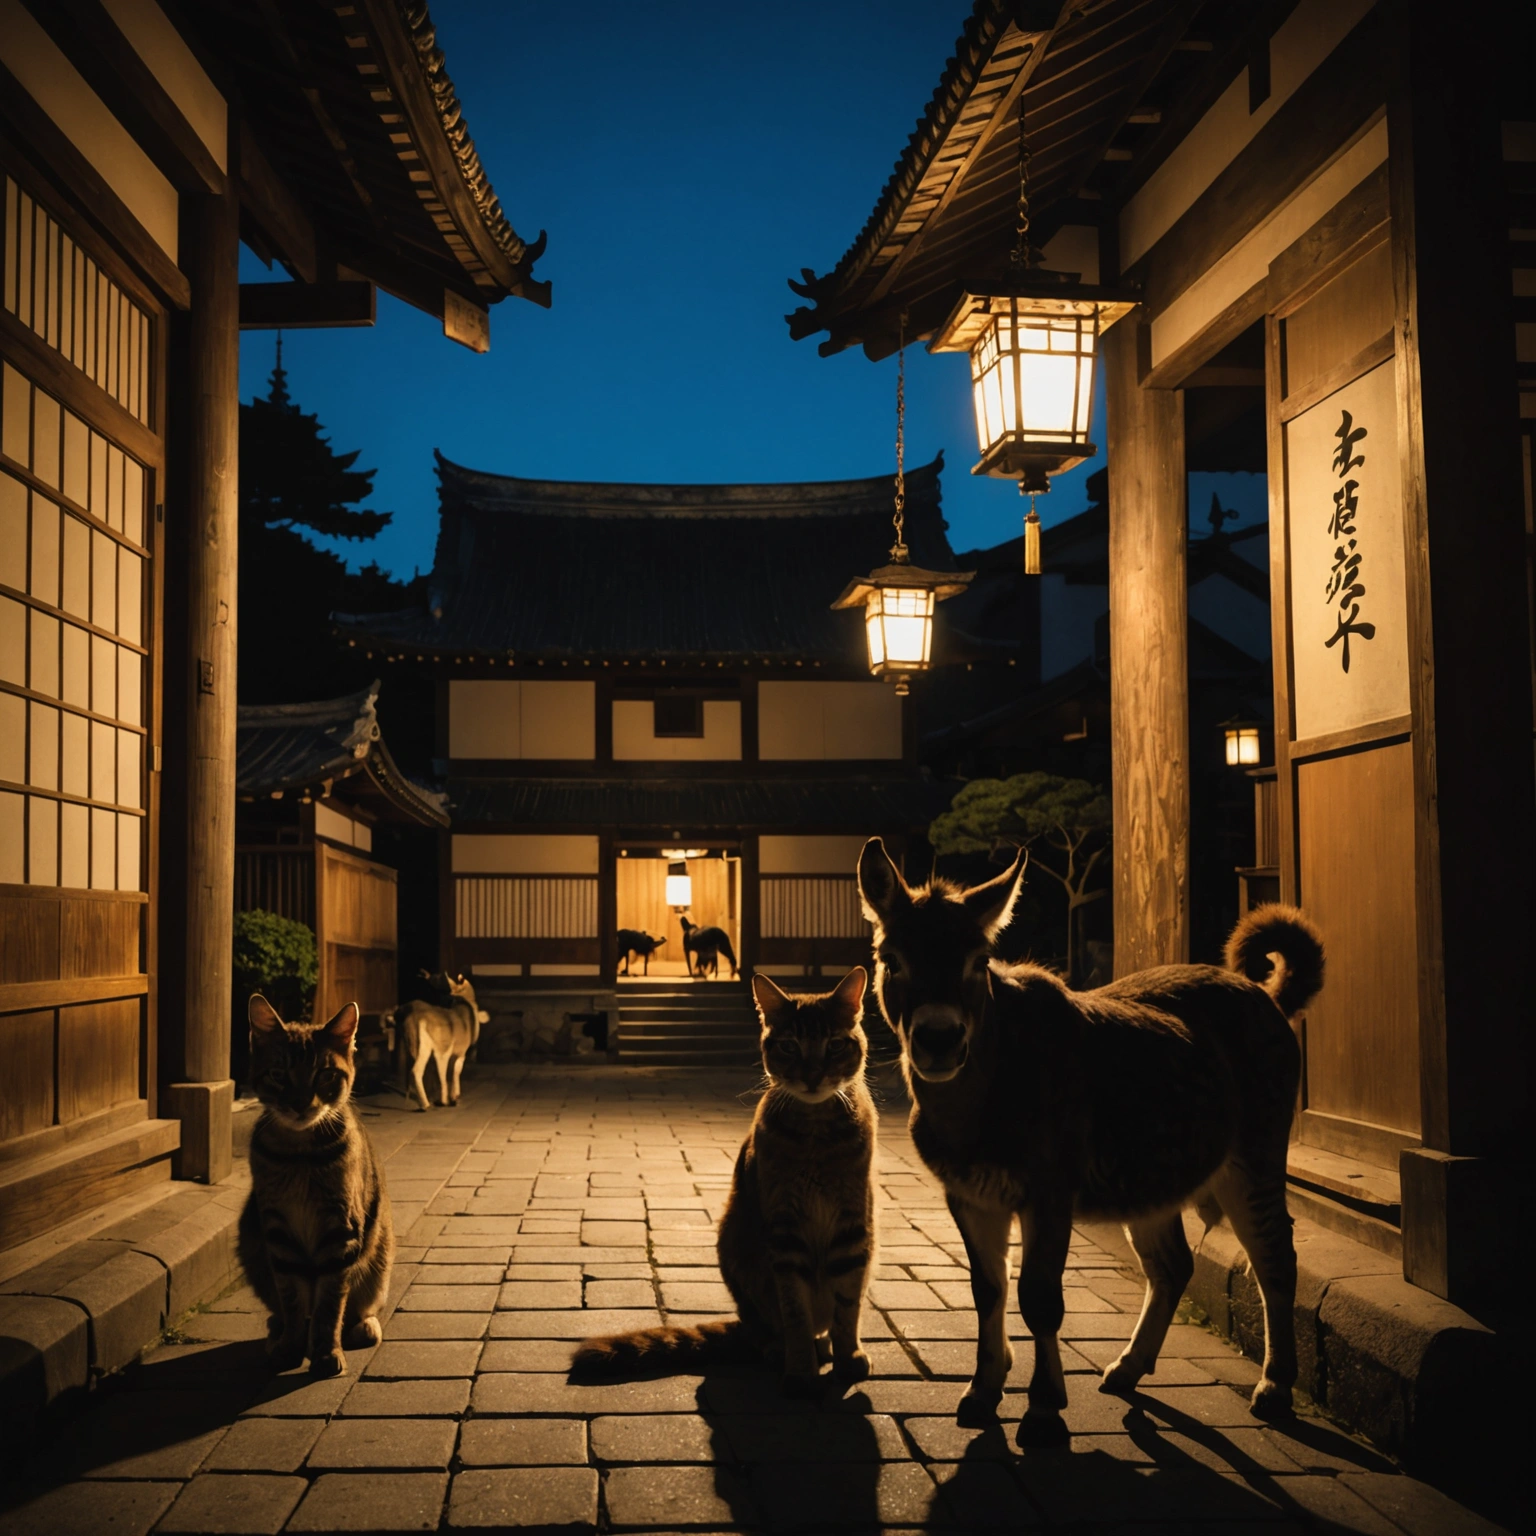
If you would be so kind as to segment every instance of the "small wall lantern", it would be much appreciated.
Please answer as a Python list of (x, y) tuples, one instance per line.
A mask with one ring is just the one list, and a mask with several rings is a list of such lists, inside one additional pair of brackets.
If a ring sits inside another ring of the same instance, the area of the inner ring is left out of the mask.
[(680, 909), (692, 907), (692, 885), (686, 861), (668, 862), (665, 884), (665, 897), (667, 905)]
[(1260, 728), (1257, 722), (1239, 720), (1234, 718), (1222, 724), (1226, 765), (1230, 767), (1247, 767), (1260, 764)]

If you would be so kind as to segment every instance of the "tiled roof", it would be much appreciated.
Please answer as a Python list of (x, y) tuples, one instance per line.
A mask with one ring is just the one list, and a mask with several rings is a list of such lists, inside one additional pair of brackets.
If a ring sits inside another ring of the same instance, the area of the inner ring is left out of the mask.
[[(892, 476), (845, 481), (751, 485), (653, 485), (537, 481), (470, 470), (439, 457), (441, 523), (426, 607), (387, 614), (335, 616), (343, 632), (358, 644), (387, 655), (470, 656), (511, 660), (591, 658), (812, 661), (864, 670), (860, 616), (830, 607), (851, 578), (883, 563), (892, 540)], [(940, 509), (940, 458), (907, 474), (906, 534), (914, 562), (931, 569), (955, 569)]]

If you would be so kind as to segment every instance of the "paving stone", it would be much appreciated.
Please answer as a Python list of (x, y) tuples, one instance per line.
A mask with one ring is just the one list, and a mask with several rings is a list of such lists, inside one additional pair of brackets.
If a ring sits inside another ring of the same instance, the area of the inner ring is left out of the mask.
[(728, 1312), (733, 1309), (734, 1303), (729, 1291), (723, 1283), (662, 1282), (661, 1289), (663, 1306), (671, 1310), (686, 1311), (706, 1310)]
[(107, 1530), (114, 1536), (146, 1536), (181, 1490), (180, 1482), (129, 1482), (85, 1481), (64, 1484), (6, 1511), (4, 1521), (5, 1536), (96, 1536)]
[(465, 1267), (492, 1264), (505, 1266), (510, 1256), (513, 1245), (509, 1242), (495, 1245), (457, 1246), (435, 1244), (424, 1251), (423, 1262), (425, 1266), (461, 1265)]
[(717, 1428), (700, 1415), (651, 1413), (638, 1415), (607, 1415), (593, 1419), (591, 1426), (592, 1454), (598, 1461), (652, 1463), (710, 1463), (718, 1459), (714, 1448)]
[(567, 1242), (542, 1242), (535, 1244), (520, 1242), (514, 1248), (513, 1263), (561, 1264), (646, 1263), (649, 1257), (645, 1245), (584, 1246)]
[(584, 1221), (580, 1230), (581, 1240), (584, 1245), (600, 1246), (633, 1245), (645, 1243), (648, 1235), (644, 1220), (626, 1222), (616, 1221)]
[(556, 1281), (509, 1281), (501, 1284), (496, 1304), (499, 1309), (531, 1309), (580, 1308), (582, 1304), (582, 1284), (577, 1280)]
[(340, 1407), (348, 1417), (449, 1417), (461, 1414), (468, 1405), (471, 1383), (468, 1379), (429, 1379), (393, 1381), (358, 1381)]
[(356, 1532), (378, 1533), (382, 1536), (438, 1529), (448, 1478), (447, 1473), (327, 1473), (316, 1480), (288, 1524), (288, 1531), (321, 1533)]
[(394, 1312), (385, 1324), (386, 1341), (400, 1341), (434, 1339), (479, 1339), (485, 1335), (492, 1314), (487, 1312)]
[(594, 1335), (629, 1331), (660, 1325), (660, 1313), (655, 1309), (574, 1309), (568, 1311), (521, 1310), (499, 1311), (491, 1318), (489, 1333), (491, 1338), (566, 1338), (579, 1339)]
[(1209, 1426), (1248, 1426), (1258, 1428), (1262, 1422), (1251, 1414), (1246, 1397), (1223, 1385), (1199, 1386), (1163, 1386), (1150, 1379), (1144, 1379), (1136, 1394), (1135, 1402), (1150, 1414), (1178, 1427), (1181, 1419)]
[(865, 1340), (863, 1344), (866, 1355), (870, 1358), (872, 1375), (876, 1377), (917, 1377), (921, 1374), (918, 1367), (911, 1359), (901, 1345), (895, 1342)]
[(587, 1461), (587, 1423), (582, 1419), (534, 1418), (489, 1418), (469, 1420), (461, 1426), (458, 1450), (459, 1461), (466, 1466), (494, 1466), (585, 1465)]
[(455, 1476), (448, 1504), (447, 1523), (451, 1529), (495, 1528), (501, 1530), (535, 1529), (547, 1533), (583, 1533), (595, 1530), (597, 1518), (598, 1474), (589, 1468), (551, 1467), (538, 1469), (466, 1470)]
[(947, 1513), (949, 1521), (968, 1530), (1015, 1530), (1039, 1524), (1039, 1517), (1008, 1472), (994, 1459), (970, 1459), (959, 1463), (931, 1464), (926, 1470), (939, 1486), (936, 1512), (944, 1524), (943, 1514)]
[(193, 1533), (197, 1536), (273, 1536), (282, 1529), (309, 1486), (303, 1478), (294, 1476), (204, 1473), (189, 1481), (155, 1530), (166, 1533)]
[(364, 1373), (370, 1379), (401, 1379), (443, 1377), (469, 1378), (475, 1373), (482, 1346), (478, 1340), (445, 1340), (424, 1341), (387, 1341), (377, 1348)]
[[(503, 1278), (508, 1281), (534, 1282), (579, 1281), (583, 1276), (583, 1266), (579, 1264), (540, 1264), (517, 1262), (509, 1264)], [(636, 1266), (649, 1275), (649, 1265)]]
[(307, 1460), (310, 1468), (324, 1470), (434, 1470), (447, 1468), (453, 1453), (458, 1426), (450, 1419), (346, 1419), (327, 1424)]
[(1226, 1428), (1216, 1435), (1202, 1434), (1199, 1438), (1178, 1432), (1165, 1432), (1149, 1436), (1143, 1433), (1138, 1436), (1155, 1461), (1165, 1466), (1196, 1465), (1218, 1472), (1234, 1472), (1247, 1477), (1258, 1473), (1295, 1474), (1303, 1469), (1271, 1438), (1256, 1429)]
[(76, 1448), (82, 1459), (76, 1462), (79, 1475), (90, 1478), (184, 1479), (192, 1476), (225, 1434), (225, 1426), (197, 1433), (193, 1421), (175, 1420), (168, 1422), (148, 1416), (128, 1429), (116, 1424), (108, 1436), (87, 1431)]
[(909, 1460), (910, 1454), (894, 1419), (884, 1414), (843, 1413), (801, 1414), (769, 1413), (724, 1414), (716, 1422), (738, 1460), (745, 1462), (864, 1462)]
[(1496, 1536), (1500, 1528), (1426, 1484), (1397, 1473), (1374, 1473), (1345, 1474), (1337, 1480), (1351, 1492), (1388, 1517), (1411, 1536)]
[(472, 1264), (424, 1264), (418, 1269), (414, 1284), (421, 1285), (499, 1285), (504, 1275), (505, 1261), (497, 1260), (491, 1262)]
[(301, 1467), (324, 1426), (322, 1419), (253, 1418), (237, 1421), (214, 1447), (202, 1464), (203, 1471), (292, 1473)]
[(777, 1530), (819, 1532), (845, 1525), (860, 1527), (927, 1526), (936, 1501), (935, 1483), (924, 1469), (912, 1463), (827, 1463), (808, 1466), (795, 1477), (786, 1477), (781, 1466), (754, 1467), (750, 1479), (751, 1490), (768, 1523)]
[(446, 1311), (490, 1311), (495, 1307), (499, 1288), (496, 1284), (472, 1285), (411, 1285), (399, 1303), (400, 1310), (437, 1312)]
[(568, 1372), (577, 1344), (576, 1340), (519, 1339), (515, 1340), (490, 1340), (485, 1345), (479, 1364), (480, 1372)]
[(585, 1303), (588, 1308), (615, 1308), (644, 1307), (654, 1305), (655, 1288), (649, 1279), (596, 1279), (585, 1282)]
[(584, 1219), (589, 1222), (611, 1220), (627, 1222), (644, 1222), (647, 1218), (646, 1202), (639, 1198), (601, 1197), (589, 1197), (582, 1204), (581, 1209)]
[[(877, 1280), (870, 1285), (869, 1296), (871, 1303), (883, 1310), (908, 1309), (941, 1310), (947, 1305), (931, 1287), (913, 1280), (897, 1281)], [(965, 1296), (952, 1305), (970, 1308), (971, 1300), (967, 1285)]]
[(527, 1414), (588, 1415), (612, 1413), (651, 1413), (696, 1411), (701, 1376), (676, 1376), (624, 1382), (567, 1384), (566, 1376), (549, 1373), (481, 1373), (475, 1382), (472, 1401), (475, 1414)]
[(199, 1341), (223, 1342), (264, 1341), (268, 1335), (266, 1311), (263, 1309), (258, 1312), (205, 1312), (192, 1314), (180, 1324), (181, 1332), (191, 1339)]
[(641, 1467), (615, 1467), (606, 1478), (605, 1499), (613, 1528), (700, 1526), (715, 1529), (740, 1525), (756, 1526), (760, 1519), (747, 1482), (727, 1468), (695, 1466)]
[(945, 1417), (909, 1417), (904, 1419), (903, 1426), (925, 1458), (939, 1463), (982, 1458), (1009, 1460), (1016, 1454), (1009, 1430), (1000, 1422), (979, 1428), (958, 1425), (952, 1415)]

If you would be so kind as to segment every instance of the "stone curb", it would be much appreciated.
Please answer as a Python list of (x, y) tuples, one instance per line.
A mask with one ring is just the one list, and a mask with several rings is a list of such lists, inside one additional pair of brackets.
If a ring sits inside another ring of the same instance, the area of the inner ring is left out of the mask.
[(158, 1338), (166, 1322), (222, 1290), (236, 1271), (236, 1230), (245, 1191), (233, 1179), (218, 1187), (188, 1186), (9, 1279), (0, 1290), (0, 1395), (5, 1423), (21, 1428), (64, 1394), (88, 1388), (94, 1377), (123, 1368)]
[[(1483, 1416), (1467, 1411), (1509, 1365), (1507, 1343), (1471, 1315), (1402, 1279), (1400, 1261), (1303, 1219), (1295, 1221), (1299, 1284), (1295, 1311), (1300, 1388), (1342, 1422), (1361, 1433), (1419, 1475), (1456, 1484), (1476, 1482), (1479, 1467), (1490, 1468), (1509, 1452)], [(1198, 1218), (1188, 1215), (1185, 1222), (1195, 1257), (1195, 1272), (1186, 1294), (1251, 1360), (1263, 1359), (1262, 1304), (1243, 1250), (1226, 1222), (1204, 1234)]]

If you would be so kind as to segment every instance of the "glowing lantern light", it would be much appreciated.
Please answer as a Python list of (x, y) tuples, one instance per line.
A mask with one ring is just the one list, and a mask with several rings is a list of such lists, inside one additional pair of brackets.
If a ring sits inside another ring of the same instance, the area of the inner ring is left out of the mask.
[(1260, 762), (1260, 734), (1258, 724), (1234, 719), (1223, 724), (1225, 760), (1228, 767), (1244, 767), (1256, 765)]

